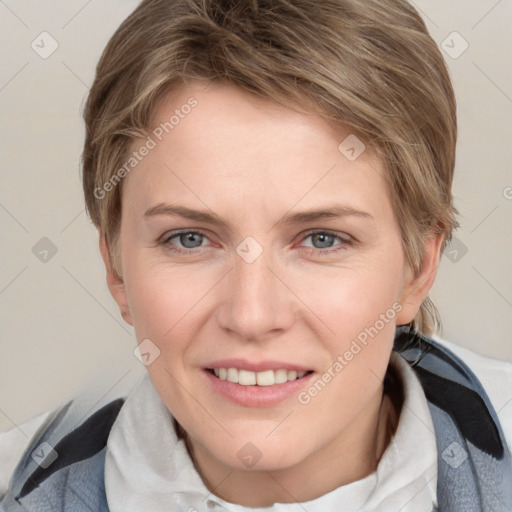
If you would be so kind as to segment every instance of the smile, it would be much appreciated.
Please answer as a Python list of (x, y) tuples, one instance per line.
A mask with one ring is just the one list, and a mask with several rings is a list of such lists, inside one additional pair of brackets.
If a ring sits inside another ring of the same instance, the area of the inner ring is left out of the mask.
[(289, 370), (285, 368), (274, 370), (271, 369), (257, 372), (243, 369), (233, 368), (219, 368), (209, 369), (218, 379), (245, 386), (272, 386), (276, 384), (283, 384), (287, 382), (294, 381), (303, 377), (310, 372), (304, 371)]
[(274, 406), (287, 400), (291, 400), (312, 381), (316, 374), (310, 367), (283, 360), (252, 360), (245, 358), (231, 358), (210, 361), (204, 365), (202, 373), (215, 395), (226, 399), (233, 403), (246, 407), (257, 407), (264, 408)]

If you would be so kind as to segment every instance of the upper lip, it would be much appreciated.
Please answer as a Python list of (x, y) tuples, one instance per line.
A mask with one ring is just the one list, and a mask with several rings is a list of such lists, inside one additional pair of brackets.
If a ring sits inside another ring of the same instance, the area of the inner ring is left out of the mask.
[(263, 361), (255, 362), (237, 358), (218, 360), (205, 365), (209, 369), (220, 368), (234, 368), (256, 372), (260, 372), (268, 370), (276, 370), (283, 369), (299, 371), (310, 371), (312, 368), (287, 362), (277, 361)]

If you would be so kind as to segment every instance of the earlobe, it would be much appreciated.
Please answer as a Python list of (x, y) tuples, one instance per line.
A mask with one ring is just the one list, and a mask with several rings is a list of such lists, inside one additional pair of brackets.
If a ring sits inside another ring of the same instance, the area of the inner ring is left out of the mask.
[(99, 245), (100, 251), (106, 270), (106, 277), (107, 285), (111, 294), (118, 306), (122, 317), (129, 325), (133, 326), (131, 315), (126, 292), (125, 284), (122, 277), (118, 273), (114, 267), (113, 263), (112, 252), (108, 245), (104, 236), (100, 232), (99, 237)]
[(408, 277), (404, 285), (400, 302), (403, 308), (397, 316), (397, 325), (402, 325), (411, 323), (417, 315), (423, 301), (427, 296), (434, 283), (437, 273), (440, 257), (440, 250), (444, 236), (443, 232), (438, 234), (433, 234), (425, 243), (422, 265), (419, 273), (416, 277), (412, 276), (412, 272), (409, 268)]

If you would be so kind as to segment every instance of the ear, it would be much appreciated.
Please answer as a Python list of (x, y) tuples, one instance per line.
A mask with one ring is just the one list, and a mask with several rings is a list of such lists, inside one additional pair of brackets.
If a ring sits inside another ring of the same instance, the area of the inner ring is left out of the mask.
[(100, 232), (99, 237), (99, 246), (103, 261), (106, 268), (106, 279), (109, 290), (111, 294), (118, 306), (123, 319), (130, 325), (133, 325), (124, 282), (121, 276), (116, 271), (113, 266), (112, 253), (104, 237)]
[(412, 270), (408, 268), (400, 302), (403, 308), (397, 316), (397, 325), (401, 325), (408, 324), (414, 320), (420, 308), (423, 301), (427, 296), (434, 283), (437, 273), (440, 257), (440, 250), (444, 237), (444, 233), (434, 233), (427, 240), (424, 248), (422, 265), (419, 273), (415, 278), (412, 274)]

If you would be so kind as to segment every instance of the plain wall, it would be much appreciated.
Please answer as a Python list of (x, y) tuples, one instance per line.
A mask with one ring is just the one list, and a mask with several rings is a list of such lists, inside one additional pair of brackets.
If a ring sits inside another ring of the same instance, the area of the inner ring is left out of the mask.
[[(84, 390), (101, 392), (103, 400), (130, 389), (145, 370), (133, 354), (135, 339), (132, 328), (123, 322), (106, 286), (104, 270), (97, 246), (97, 235), (84, 210), (79, 169), (84, 133), (81, 111), (100, 53), (118, 25), (138, 3), (132, 0), (70, 1), (13, 0), (0, 3), (2, 63), (0, 70), (0, 130), (1, 152), (0, 194), (1, 256), (0, 292), (0, 430), (6, 430)], [(510, 269), (512, 253), (512, 2), (502, 0), (418, 0), (415, 4), (421, 11), (432, 35), (442, 48), (450, 69), (458, 101), (459, 135), (454, 191), (461, 225), (454, 244), (443, 257), (431, 296), (442, 314), (444, 338), (489, 356), (512, 360), (512, 273)], [(52, 40), (40, 34), (46, 30), (58, 44), (56, 51), (44, 60), (31, 46), (34, 40), (40, 54), (51, 49)]]

